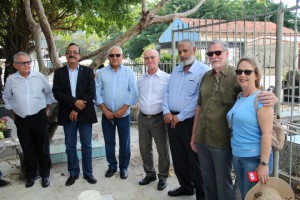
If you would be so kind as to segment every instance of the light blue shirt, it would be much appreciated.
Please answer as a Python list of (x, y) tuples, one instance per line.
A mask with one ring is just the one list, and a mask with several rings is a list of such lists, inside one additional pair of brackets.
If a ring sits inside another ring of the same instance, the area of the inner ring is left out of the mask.
[[(227, 115), (227, 119), (229, 123), (232, 123), (232, 136), (231, 140), (232, 154), (237, 157), (251, 157), (260, 155), (261, 143), (261, 136), (262, 134), (259, 125), (257, 117), (257, 113), (254, 107), (254, 102), (256, 97), (260, 91), (258, 91), (247, 97), (242, 97), (238, 99), (232, 108)], [(263, 105), (258, 100), (258, 111)]]
[(51, 86), (43, 74), (32, 70), (27, 78), (22, 77), (18, 72), (13, 74), (8, 77), (6, 82), (3, 94), (3, 99), (5, 103), (5, 108), (9, 110), (13, 110), (17, 115), (23, 118), (27, 116), (35, 114), (46, 107), (46, 105), (50, 105), (54, 100)]
[[(137, 100), (137, 93), (135, 80), (134, 76), (134, 72), (128, 67), (121, 65), (115, 73), (114, 69), (109, 65), (98, 71), (98, 74), (96, 80), (96, 105), (100, 105), (100, 104), (104, 103), (107, 108), (113, 112), (115, 112), (119, 109), (126, 104), (130, 106), (136, 104)], [(123, 116), (124, 117), (130, 113), (130, 109), (128, 109)]]
[(210, 67), (197, 60), (195, 60), (193, 64), (185, 74), (184, 71), (184, 66), (182, 65), (177, 66), (173, 71), (171, 75), (168, 88), (166, 93), (164, 97), (163, 108), (163, 114), (170, 113), (170, 111), (175, 111), (180, 113), (177, 116), (180, 122), (185, 120), (185, 119), (193, 117), (195, 114), (196, 109), (200, 83), (203, 76), (210, 68)]
[(69, 66), (67, 66), (69, 77), (71, 89), (72, 95), (75, 99), (76, 97), (76, 91), (77, 81), (79, 68), (79, 64), (73, 71)]

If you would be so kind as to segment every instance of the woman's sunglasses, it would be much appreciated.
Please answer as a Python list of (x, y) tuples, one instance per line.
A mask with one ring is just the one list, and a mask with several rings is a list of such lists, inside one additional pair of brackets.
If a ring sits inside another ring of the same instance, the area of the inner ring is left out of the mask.
[(242, 75), (243, 71), (245, 75), (250, 76), (253, 71), (254, 70), (250, 70), (246, 69), (246, 70), (237, 69), (236, 71), (235, 69), (236, 75)]

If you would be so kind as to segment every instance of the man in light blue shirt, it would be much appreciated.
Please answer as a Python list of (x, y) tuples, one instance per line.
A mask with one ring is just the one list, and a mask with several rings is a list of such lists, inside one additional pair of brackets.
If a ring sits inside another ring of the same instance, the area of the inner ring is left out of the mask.
[(196, 200), (205, 199), (203, 184), (199, 161), (196, 153), (190, 148), (190, 139), (192, 134), (193, 122), (196, 109), (200, 83), (203, 76), (209, 69), (208, 66), (198, 61), (195, 56), (196, 48), (193, 42), (189, 40), (182, 40), (178, 46), (178, 52), (181, 62), (181, 64), (174, 69), (171, 75), (169, 85), (164, 99), (163, 108), (164, 120), (168, 125), (168, 133), (173, 164), (175, 173), (178, 179), (180, 186), (179, 188), (169, 191), (167, 195), (172, 196), (193, 195), (196, 189)]
[(112, 177), (117, 170), (118, 164), (115, 154), (115, 129), (118, 128), (119, 142), (120, 147), (119, 152), (119, 159), (120, 177), (125, 180), (128, 176), (128, 169), (131, 152), (130, 149), (130, 123), (131, 119), (130, 114), (130, 106), (136, 104), (137, 100), (136, 84), (135, 83), (134, 72), (129, 68), (122, 64), (123, 57), (123, 53), (121, 48), (117, 46), (113, 46), (109, 51), (108, 56), (110, 63), (109, 65), (99, 70), (96, 79), (96, 104), (99, 105), (103, 112), (102, 117), (102, 126), (105, 143), (107, 161), (109, 162), (109, 167), (105, 175), (107, 177)]
[(14, 122), (17, 128), (17, 133), (24, 156), (24, 161), (26, 172), (26, 178), (27, 178), (25, 186), (28, 188), (33, 186), (38, 174), (42, 177), (42, 186), (47, 188), (50, 184), (50, 178), (49, 180), (51, 161), (49, 151), (48, 128), (48, 117), (50, 113), (50, 107), (54, 99), (52, 93), (50, 84), (42, 74), (38, 72), (30, 70), (31, 59), (27, 53), (23, 52), (19, 52), (14, 57), (14, 66), (18, 71), (7, 78), (3, 94), (3, 99), (5, 103), (5, 108), (12, 111)]

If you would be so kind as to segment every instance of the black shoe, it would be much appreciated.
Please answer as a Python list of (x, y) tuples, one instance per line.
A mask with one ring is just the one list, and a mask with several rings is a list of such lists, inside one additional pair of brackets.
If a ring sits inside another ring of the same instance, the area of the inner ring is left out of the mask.
[(151, 177), (147, 176), (144, 178), (140, 181), (139, 180), (139, 185), (146, 185), (153, 181), (155, 181), (157, 178), (153, 176)]
[(11, 182), (6, 181), (2, 179), (0, 179), (0, 188), (1, 188), (11, 185)]
[(164, 190), (165, 189), (167, 185), (166, 180), (160, 179), (159, 180), (159, 184), (158, 182), (157, 189), (160, 190)]
[(28, 188), (33, 186), (35, 181), (36, 180), (40, 177), (38, 176), (37, 176), (33, 178), (29, 178), (26, 180), (25, 187)]
[(65, 184), (66, 186), (70, 186), (73, 185), (78, 178), (78, 176), (69, 176), (69, 177), (66, 182)]
[(84, 179), (86, 179), (88, 183), (92, 184), (96, 184), (97, 182), (97, 181), (93, 175), (92, 175), (88, 177), (84, 177)]
[(116, 169), (112, 169), (110, 168), (106, 171), (105, 176), (105, 177), (110, 178), (108, 177), (112, 177), (117, 170)]
[(185, 189), (181, 187), (178, 188), (173, 190), (170, 190), (168, 193), (169, 196), (174, 196), (174, 197), (178, 196), (189, 195), (194, 195), (194, 191), (190, 191), (190, 192)]
[(43, 179), (42, 177), (41, 184), (43, 188), (45, 188), (49, 186), (50, 185), (50, 181), (49, 177), (44, 177)]
[(127, 169), (122, 169), (124, 170), (121, 170), (120, 174), (120, 178), (123, 179), (127, 179), (128, 175), (128, 173)]

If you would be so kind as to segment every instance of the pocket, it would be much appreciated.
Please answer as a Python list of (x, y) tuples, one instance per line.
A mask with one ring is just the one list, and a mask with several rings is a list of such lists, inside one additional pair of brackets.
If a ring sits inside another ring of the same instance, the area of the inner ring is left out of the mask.
[(190, 79), (188, 83), (187, 82), (186, 92), (189, 94), (193, 94), (197, 93), (198, 87), (198, 83), (196, 79)]

